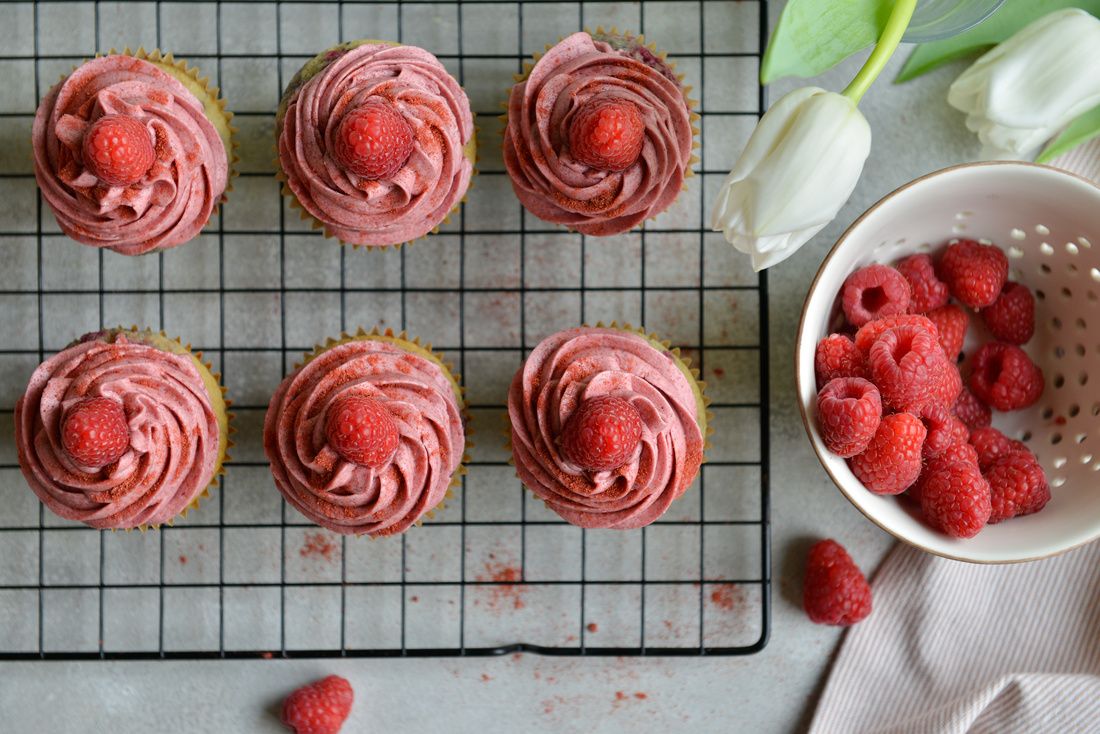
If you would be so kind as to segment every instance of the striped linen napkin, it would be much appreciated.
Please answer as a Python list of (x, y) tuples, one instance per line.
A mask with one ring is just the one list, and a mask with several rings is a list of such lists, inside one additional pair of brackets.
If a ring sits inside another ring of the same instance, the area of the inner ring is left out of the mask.
[[(991, 566), (948, 561), (900, 544), (885, 558), (874, 579), (874, 613), (848, 632), (836, 659), (810, 729), (811, 734), (851, 734), (870, 732), (898, 734), (1100, 734), (1100, 541), (1058, 557), (1021, 565)], [(1094, 139), (1059, 158), (1052, 164), (1100, 183), (1100, 139)]]

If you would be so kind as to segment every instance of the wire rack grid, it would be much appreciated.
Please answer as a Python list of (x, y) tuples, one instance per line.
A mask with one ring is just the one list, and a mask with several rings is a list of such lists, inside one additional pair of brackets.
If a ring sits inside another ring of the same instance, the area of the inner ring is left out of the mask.
[[(704, 655), (756, 653), (766, 645), (770, 619), (767, 278), (749, 273), (705, 227), (705, 207), (766, 103), (756, 75), (767, 28), (767, 1), (689, 0), (590, 2), (483, 0), (479, 2), (118, 2), (59, 0), (34, 3), (4, 1), (0, 51), (0, 313), (0, 560), (0, 656), (2, 660), (490, 655), (524, 651), (564, 655)], [(82, 333), (118, 324), (143, 323), (183, 337), (215, 363), (236, 403), (239, 449), (215, 497), (173, 527), (143, 533), (99, 532), (53, 517), (26, 489), (17, 465), (10, 416), (34, 366)], [(464, 374), (477, 442), (460, 493), (437, 517), (399, 538), (372, 541), (334, 536), (307, 523), (275, 491), (263, 458), (260, 433), (267, 397), (300, 354), (325, 335), (374, 324), (403, 329), (434, 343)], [(318, 238), (282, 202), (272, 171), (274, 112), (283, 83), (315, 52), (344, 39), (390, 38), (432, 49), (468, 91), (479, 122), (480, 170), (466, 206), (438, 235), (396, 252), (358, 252)], [(683, 348), (707, 378), (718, 433), (699, 480), (660, 522), (638, 532), (586, 531), (566, 525), (527, 495), (513, 475), (501, 436), (507, 383), (528, 349), (553, 330), (598, 320), (642, 323)], [(239, 128), (241, 171), (227, 205), (196, 240), (172, 252), (133, 259), (77, 246), (61, 234), (35, 188), (28, 147), (35, 105), (55, 80), (93, 53), (138, 46), (174, 51), (222, 87)], [(639, 30), (666, 49), (698, 91), (704, 145), (688, 188), (671, 210), (641, 231), (602, 240), (569, 233), (525, 214), (512, 195), (499, 153), (499, 104), (525, 59), (568, 32), (599, 25)]]

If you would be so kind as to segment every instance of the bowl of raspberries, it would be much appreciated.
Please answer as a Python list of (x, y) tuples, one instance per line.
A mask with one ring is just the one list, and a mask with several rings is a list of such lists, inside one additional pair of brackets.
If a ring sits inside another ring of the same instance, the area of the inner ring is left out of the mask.
[(1062, 552), (1100, 537), (1100, 187), (1064, 171), (1018, 161), (959, 165), (915, 180), (876, 203), (843, 234), (820, 268), (805, 301), (796, 348), (796, 380), (802, 414), (814, 450), (836, 485), (868, 518), (903, 541), (933, 553), (958, 560), (998, 563), (1032, 560)]

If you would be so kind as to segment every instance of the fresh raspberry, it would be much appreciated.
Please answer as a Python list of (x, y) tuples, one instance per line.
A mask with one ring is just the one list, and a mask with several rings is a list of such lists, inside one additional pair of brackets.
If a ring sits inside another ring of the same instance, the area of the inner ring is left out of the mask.
[(978, 463), (982, 471), (986, 471), (999, 456), (1015, 452), (1030, 452), (1023, 442), (1009, 438), (996, 428), (986, 427), (971, 432), (970, 443), (975, 449), (978, 457)]
[(607, 471), (615, 469), (626, 463), (637, 449), (642, 433), (642, 420), (637, 410), (627, 400), (612, 396), (603, 396), (583, 401), (567, 419), (561, 434), (561, 447), (566, 459), (585, 469), (595, 471)]
[(949, 304), (933, 310), (925, 314), (936, 325), (940, 344), (948, 358), (952, 363), (956, 362), (962, 349), (969, 324), (969, 317), (965, 311), (957, 305)]
[(65, 413), (62, 424), (61, 437), (63, 450), (77, 465), (97, 469), (116, 462), (128, 450), (130, 443), (130, 430), (122, 405), (106, 396), (81, 400)]
[(355, 695), (349, 682), (341, 676), (331, 675), (295, 690), (284, 700), (282, 712), (282, 722), (299, 734), (337, 734), (350, 713)]
[(1022, 284), (1009, 281), (1004, 287), (997, 299), (989, 306), (980, 310), (980, 316), (994, 337), (999, 341), (1019, 345), (1028, 342), (1034, 334), (1035, 324), (1035, 300), (1030, 290)]
[(863, 452), (876, 433), (882, 414), (882, 406), (878, 389), (867, 380), (860, 378), (837, 378), (830, 381), (818, 394), (819, 420), (823, 442), (832, 453), (847, 458)]
[(856, 348), (851, 338), (842, 334), (833, 334), (818, 341), (815, 353), (815, 372), (818, 390), (834, 378), (849, 377), (865, 378), (867, 374), (864, 354)]
[(893, 315), (904, 314), (908, 311), (910, 302), (910, 287), (905, 278), (895, 269), (885, 265), (875, 264), (863, 268), (849, 275), (841, 290), (842, 308), (849, 323), (857, 328), (877, 319)]
[(382, 403), (372, 398), (359, 395), (352, 395), (339, 398), (328, 409), (325, 425), (326, 436), (333, 449), (349, 462), (378, 469), (386, 465), (394, 455), (399, 445), (399, 431), (390, 413)]
[(154, 163), (156, 155), (150, 133), (140, 121), (127, 115), (104, 115), (89, 126), (84, 135), (82, 152), (85, 167), (99, 180), (109, 185), (128, 186), (139, 181)]
[(399, 111), (386, 98), (370, 96), (365, 103), (347, 112), (340, 122), (335, 135), (333, 155), (341, 167), (365, 179), (376, 180), (392, 177), (403, 167), (413, 151), (414, 131)]
[(992, 415), (991, 409), (977, 398), (970, 389), (965, 387), (961, 390), (953, 408), (954, 415), (958, 418), (971, 430), (989, 427), (991, 423)]
[(1014, 345), (995, 342), (982, 346), (972, 357), (969, 385), (976, 396), (996, 410), (1007, 411), (1022, 409), (1033, 405), (1042, 395), (1044, 388), (1044, 378), (1041, 368), (1034, 363), (1023, 350)]
[(926, 402), (934, 401), (952, 405), (957, 396), (957, 390), (948, 396), (958, 378), (956, 367), (948, 362), (936, 338), (926, 330), (916, 326), (899, 326), (888, 330), (872, 345), (867, 359), (872, 380), (880, 390), (884, 404), (896, 410), (915, 411)]
[(934, 323), (925, 316), (917, 314), (903, 314), (886, 317), (868, 323), (857, 331), (855, 338), (856, 347), (865, 355), (869, 353), (872, 345), (887, 330), (896, 326), (910, 325), (917, 326), (927, 331), (938, 339), (938, 332)]
[(870, 587), (863, 574), (843, 547), (831, 538), (817, 542), (809, 551), (803, 586), (803, 602), (804, 608), (811, 621), (818, 624), (845, 626), (855, 624), (868, 616), (872, 609), (872, 595)]
[(972, 240), (962, 240), (948, 246), (940, 261), (938, 275), (948, 286), (952, 295), (964, 304), (974, 309), (986, 307), (994, 302), (1004, 286), (1008, 271), (1008, 262), (1003, 252), (994, 245), (984, 245)]
[(941, 470), (944, 465), (959, 462), (963, 462), (978, 466), (978, 458), (977, 451), (968, 443), (964, 441), (952, 444), (936, 456), (926, 461), (916, 482), (904, 494), (919, 505), (923, 485), (933, 473)]
[(964, 538), (973, 537), (983, 528), (989, 519), (992, 511), (990, 486), (982, 476), (977, 466), (964, 460), (950, 463), (937, 462), (921, 486), (920, 497), (922, 512), (926, 520), (934, 527), (953, 537)]
[(927, 433), (923, 446), (922, 454), (925, 460), (936, 457), (952, 446), (959, 443), (966, 444), (969, 438), (969, 429), (960, 421), (945, 407), (939, 403), (926, 403), (916, 414), (926, 428)]
[(899, 494), (912, 484), (920, 474), (922, 463), (922, 447), (927, 431), (919, 419), (908, 413), (898, 413), (883, 417), (875, 434), (865, 451), (849, 459), (849, 466), (855, 475), (869, 491), (878, 494)]
[(1016, 516), (1028, 515), (1040, 511), (1051, 498), (1050, 490), (1044, 471), (1035, 456), (1029, 451), (1011, 451), (994, 459), (984, 474), (990, 486), (992, 499), (992, 512), (989, 523), (997, 523)]
[(918, 254), (909, 257), (899, 262), (896, 268), (908, 282), (912, 292), (909, 309), (910, 313), (925, 313), (941, 307), (947, 304), (949, 297), (949, 288), (936, 275), (932, 258), (926, 254)]
[(585, 103), (575, 112), (569, 127), (569, 145), (573, 158), (580, 163), (594, 169), (616, 172), (624, 171), (636, 162), (643, 147), (645, 128), (641, 114), (634, 103), (605, 97), (597, 97)]

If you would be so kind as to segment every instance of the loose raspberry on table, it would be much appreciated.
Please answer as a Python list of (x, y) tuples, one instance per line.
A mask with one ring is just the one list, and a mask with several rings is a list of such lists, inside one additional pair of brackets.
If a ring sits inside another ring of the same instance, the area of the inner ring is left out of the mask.
[(869, 322), (858, 330), (855, 337), (855, 345), (864, 355), (868, 354), (874, 342), (886, 331), (897, 326), (904, 326), (908, 325), (917, 326), (927, 331), (938, 339), (938, 332), (934, 323), (924, 315), (914, 314), (901, 314), (886, 317)]
[(637, 161), (644, 143), (645, 125), (638, 108), (633, 102), (607, 97), (595, 97), (581, 105), (574, 115), (569, 128), (569, 146), (573, 159), (593, 169), (615, 172), (624, 171)]
[(917, 254), (904, 259), (895, 267), (909, 283), (911, 290), (909, 313), (926, 313), (947, 304), (949, 297), (949, 287), (937, 277), (932, 259), (928, 254)]
[(992, 414), (991, 409), (977, 398), (969, 388), (963, 387), (953, 407), (954, 414), (972, 431), (978, 429), (991, 426)]
[(983, 473), (991, 488), (992, 513), (988, 522), (995, 523), (1014, 517), (1031, 514), (1040, 511), (1050, 499), (1051, 495), (1045, 473), (1035, 456), (1029, 451), (1010, 451), (995, 458)]
[(919, 505), (923, 485), (932, 474), (940, 470), (948, 464), (959, 462), (968, 463), (978, 467), (978, 458), (977, 451), (969, 443), (962, 441), (951, 445), (934, 457), (926, 461), (916, 482), (904, 494)]
[(936, 400), (952, 405), (958, 393), (950, 394), (958, 380), (957, 370), (947, 359), (936, 338), (926, 330), (916, 326), (898, 326), (886, 331), (872, 346), (868, 355), (868, 364), (872, 380), (880, 390), (884, 404), (893, 409), (903, 411), (915, 411), (927, 402)]
[(910, 286), (904, 277), (895, 269), (884, 265), (876, 264), (862, 268), (849, 275), (841, 289), (841, 301), (843, 310), (849, 323), (857, 328), (876, 319), (893, 315), (905, 314), (909, 310), (910, 296)]
[(883, 417), (875, 434), (865, 451), (847, 460), (851, 470), (869, 491), (878, 494), (899, 494), (909, 487), (919, 476), (922, 465), (922, 447), (927, 431), (919, 419), (908, 413), (896, 413)]
[(927, 432), (923, 447), (923, 456), (926, 460), (936, 457), (953, 445), (961, 443), (966, 444), (969, 438), (969, 429), (960, 421), (945, 407), (939, 403), (926, 403), (916, 414), (926, 428)]
[(999, 456), (1009, 453), (1022, 451), (1029, 452), (1028, 448), (1023, 442), (1009, 438), (996, 428), (986, 427), (971, 432), (970, 443), (976, 450), (978, 458), (978, 463), (982, 471), (986, 471)]
[(999, 341), (1019, 345), (1026, 343), (1032, 338), (1035, 328), (1035, 300), (1031, 292), (1026, 286), (1019, 283), (1010, 282), (1005, 284), (1003, 290), (993, 303), (979, 311), (980, 316), (994, 337)]
[(832, 334), (819, 341), (816, 347), (814, 360), (816, 381), (819, 390), (832, 379), (842, 377), (867, 377), (867, 373), (864, 354), (857, 349), (851, 338), (842, 334)]
[(984, 245), (972, 240), (961, 240), (948, 246), (940, 260), (938, 271), (939, 276), (948, 286), (952, 295), (964, 304), (972, 308), (983, 308), (994, 302), (1004, 286), (1008, 271), (1008, 261), (1003, 252), (994, 245)]
[(581, 468), (594, 471), (608, 471), (620, 467), (632, 457), (640, 442), (643, 427), (641, 418), (636, 408), (623, 398), (611, 396), (602, 396), (583, 401), (568, 418), (563, 428), (561, 438), (561, 449), (567, 459)]
[(352, 463), (377, 469), (386, 465), (397, 451), (400, 439), (398, 428), (389, 411), (381, 401), (358, 394), (337, 399), (328, 409), (325, 421), (326, 436), (333, 450)]
[(284, 700), (282, 711), (282, 722), (297, 734), (337, 734), (349, 715), (354, 701), (354, 693), (349, 681), (339, 676), (332, 675), (295, 690)]
[(863, 452), (873, 438), (880, 423), (882, 408), (879, 391), (873, 384), (863, 378), (836, 378), (827, 383), (818, 395), (819, 422), (823, 441), (831, 453), (847, 458)]
[(821, 540), (811, 547), (808, 555), (803, 588), (803, 602), (804, 608), (811, 621), (818, 624), (845, 626), (855, 624), (868, 616), (872, 609), (872, 592), (866, 579), (844, 548), (833, 539)]
[(950, 463), (937, 463), (921, 485), (920, 499), (923, 516), (932, 526), (953, 537), (964, 538), (973, 537), (987, 524), (992, 511), (990, 485), (982, 476), (977, 466), (965, 461)]
[(390, 101), (380, 96), (371, 96), (361, 105), (347, 112), (341, 120), (335, 134), (333, 155), (341, 167), (367, 180), (378, 180), (392, 177), (406, 164), (413, 150), (414, 131), (402, 114)]
[(970, 388), (978, 398), (996, 410), (1009, 411), (1026, 408), (1038, 401), (1044, 391), (1044, 378), (1041, 368), (1036, 365), (1019, 346), (997, 342), (983, 345), (974, 355), (971, 361)]
[(928, 312), (926, 316), (935, 324), (939, 337), (939, 342), (949, 360), (954, 364), (962, 350), (969, 324), (969, 317), (963, 309), (953, 304), (949, 304)]
[(82, 153), (85, 167), (99, 180), (109, 185), (128, 186), (141, 180), (156, 159), (151, 133), (139, 120), (128, 115), (104, 115), (91, 124), (84, 133)]
[(63, 418), (61, 430), (61, 441), (64, 452), (77, 464), (83, 467), (98, 469), (118, 461), (130, 447), (130, 430), (122, 404), (105, 397), (96, 397), (82, 400), (68, 409)]

